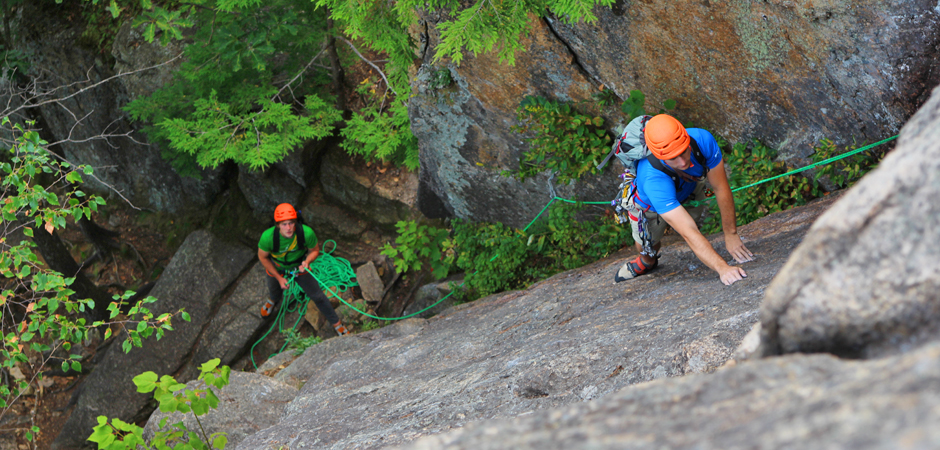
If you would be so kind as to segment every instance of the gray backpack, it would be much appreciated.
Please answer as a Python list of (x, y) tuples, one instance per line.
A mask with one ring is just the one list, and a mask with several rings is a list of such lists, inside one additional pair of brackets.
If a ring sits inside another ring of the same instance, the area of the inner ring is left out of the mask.
[(641, 115), (631, 120), (625, 127), (619, 138), (615, 140), (610, 152), (597, 167), (598, 170), (602, 169), (610, 160), (615, 155), (625, 168), (626, 172), (636, 175), (636, 165), (640, 159), (645, 159), (651, 154), (647, 147), (643, 133), (647, 122), (653, 117), (649, 115)]

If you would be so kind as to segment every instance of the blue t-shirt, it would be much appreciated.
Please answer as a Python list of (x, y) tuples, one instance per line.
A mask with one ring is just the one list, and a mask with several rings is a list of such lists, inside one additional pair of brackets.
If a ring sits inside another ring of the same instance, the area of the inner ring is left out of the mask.
[[(697, 183), (680, 179), (678, 192), (671, 177), (651, 165), (645, 158), (638, 162), (635, 184), (640, 207), (650, 206), (649, 210), (660, 214), (668, 212), (676, 208), (691, 195)], [(691, 139), (695, 141), (706, 160), (709, 170), (716, 167), (722, 162), (722, 154), (715, 139), (709, 131), (690, 127), (687, 131)], [(696, 178), (703, 176), (704, 170), (692, 157), (691, 167), (682, 171)]]

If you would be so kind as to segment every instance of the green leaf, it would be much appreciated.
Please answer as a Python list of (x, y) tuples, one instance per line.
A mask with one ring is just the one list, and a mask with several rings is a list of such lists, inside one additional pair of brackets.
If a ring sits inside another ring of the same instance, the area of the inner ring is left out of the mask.
[(112, 14), (112, 18), (115, 19), (119, 16), (122, 8), (120, 8), (117, 4), (116, 0), (111, 0), (111, 1), (110, 5), (108, 9), (111, 13)]
[(134, 383), (137, 387), (137, 391), (141, 393), (148, 393), (153, 391), (157, 386), (157, 382), (158, 378), (157, 374), (151, 371), (148, 371), (134, 377), (133, 380)]
[(218, 357), (214, 359), (210, 360), (201, 365), (200, 369), (204, 373), (213, 371), (219, 365), (221, 361)]
[(103, 449), (110, 448), (116, 437), (112, 434), (112, 430), (109, 424), (106, 416), (97, 416), (98, 425), (93, 428), (93, 433), (87, 440), (97, 443), (99, 449)]
[(212, 447), (220, 450), (224, 449), (227, 443), (227, 438), (224, 434), (220, 434), (217, 436), (215, 436), (212, 442)]

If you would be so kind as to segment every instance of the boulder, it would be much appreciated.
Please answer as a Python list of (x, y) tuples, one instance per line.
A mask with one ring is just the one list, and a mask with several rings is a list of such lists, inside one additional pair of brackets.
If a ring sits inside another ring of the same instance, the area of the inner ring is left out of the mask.
[(301, 213), (306, 224), (312, 227), (319, 237), (323, 235), (323, 239), (354, 239), (358, 237), (368, 228), (368, 223), (348, 213), (338, 206), (322, 204), (308, 200), (302, 207)]
[(368, 302), (373, 303), (381, 302), (385, 288), (384, 284), (376, 269), (375, 264), (370, 261), (356, 268), (356, 279), (358, 283), (364, 299)]
[[(167, 424), (183, 423), (190, 431), (204, 430), (206, 436), (218, 432), (226, 432), (227, 442), (226, 447), (236, 447), (246, 436), (276, 424), (290, 401), (298, 394), (297, 389), (260, 374), (234, 371), (230, 373), (229, 384), (220, 390), (213, 388), (219, 400), (219, 406), (200, 417), (198, 424), (192, 413), (187, 414), (155, 412), (147, 422), (144, 428), (144, 439), (151, 440), (156, 431), (160, 431), (159, 424), (163, 418), (167, 418)], [(205, 383), (200, 380), (193, 380), (186, 384), (186, 389), (206, 389)]]
[(326, 365), (338, 357), (342, 357), (346, 353), (356, 350), (367, 345), (371, 341), (358, 336), (348, 336), (335, 339), (330, 339), (306, 349), (304, 353), (285, 368), (281, 370), (274, 376), (275, 380), (299, 389), (314, 375), (318, 372), (318, 368)]
[(281, 370), (287, 367), (300, 356), (292, 351), (285, 351), (273, 356), (270, 358), (257, 368), (257, 372), (272, 377)]
[(821, 138), (829, 138), (840, 144), (876, 141), (894, 135), (930, 95), (930, 90), (940, 82), (938, 50), (940, 15), (935, 2), (917, 1), (889, 4), (878, 2), (708, 2), (685, 0), (668, 5), (639, 2), (594, 8), (598, 22), (569, 24), (553, 18), (546, 21), (575, 54), (577, 63), (597, 82), (626, 99), (633, 88), (646, 93), (648, 109), (657, 110), (665, 99), (676, 99), (678, 117), (706, 128), (735, 142), (756, 136), (788, 157), (808, 155)]
[[(631, 251), (544, 280), (523, 291), (503, 293), (448, 309), (429, 319), (413, 318), (351, 337), (335, 338), (310, 349), (275, 377), (302, 389), (278, 424), (246, 438), (236, 449), (266, 448), (290, 441), (291, 447), (374, 448), (402, 444), (424, 435), (440, 433), (480, 420), (501, 419), (606, 397), (630, 385), (692, 374), (713, 372), (730, 358), (759, 318), (758, 308), (764, 289), (802, 238), (810, 223), (835, 200), (827, 200), (771, 216), (738, 229), (757, 259), (745, 265), (749, 278), (726, 288), (675, 235), (665, 243), (659, 269), (631, 282), (612, 285), (613, 275)], [(722, 256), (721, 236), (711, 238)]]
[[(142, 348), (134, 348), (128, 354), (122, 351), (120, 343), (126, 336), (120, 333), (93, 372), (84, 379), (76, 406), (53, 443), (53, 449), (70, 449), (83, 447), (92, 428), (97, 424), (96, 417), (102, 415), (130, 422), (145, 418), (151, 411), (151, 395), (137, 393), (132, 377), (151, 370), (159, 375), (174, 374), (191, 359), (194, 345), (199, 342), (225, 292), (255, 258), (255, 252), (243, 246), (223, 242), (204, 231), (195, 231), (187, 237), (168, 265), (150, 294), (160, 300), (149, 307), (155, 315), (184, 309), (192, 317), (189, 323), (178, 318), (174, 319), (174, 331), (167, 332), (161, 340), (147, 339)], [(190, 381), (179, 377), (180, 382)]]
[(827, 352), (849, 357), (867, 357), (904, 352), (940, 336), (940, 303), (935, 298), (940, 286), (940, 242), (936, 238), (936, 230), (940, 229), (940, 155), (940, 91), (935, 90), (935, 94), (902, 130), (896, 149), (884, 159), (877, 169), (866, 176), (814, 224), (804, 241), (768, 289), (762, 312), (762, 353)]
[[(128, 20), (123, 23), (114, 37), (111, 53), (115, 60), (114, 70), (119, 73), (129, 73), (118, 80), (127, 94), (129, 100), (149, 96), (171, 81), (184, 60), (182, 56), (185, 46), (181, 41), (172, 40), (165, 45), (158, 39), (148, 43), (142, 33), (143, 27), (132, 27), (132, 21)], [(138, 72), (139, 69), (156, 66), (152, 69)]]
[(275, 208), (282, 203), (289, 203), (293, 205), (298, 205), (304, 194), (303, 186), (299, 184), (291, 177), (276, 167), (271, 167), (263, 171), (253, 171), (240, 165), (237, 183), (239, 188), (249, 205), (252, 211), (253, 218), (260, 223), (272, 223)]
[[(553, 188), (548, 173), (523, 182), (499, 175), (502, 170), (518, 170), (519, 161), (527, 147), (521, 134), (510, 130), (511, 126), (518, 125), (515, 109), (526, 95), (538, 95), (562, 101), (576, 101), (590, 98), (595, 89), (577, 66), (570, 64), (572, 56), (563, 43), (552, 34), (545, 22), (534, 19), (530, 21), (531, 35), (522, 39), (527, 51), (518, 55), (514, 67), (499, 63), (496, 54), (488, 53), (465, 60), (460, 67), (432, 64), (428, 54), (412, 84), (413, 94), (408, 107), (412, 130), (419, 142), (421, 167), (418, 206), (423, 214), (433, 218), (454, 216), (475, 221), (501, 222), (522, 228), (551, 199)], [(598, 184), (596, 178), (585, 180), (571, 187), (557, 186), (563, 195), (585, 198), (608, 198), (617, 185), (611, 181)], [(442, 87), (435, 82), (438, 72), (449, 72), (450, 85)], [(438, 33), (432, 27), (429, 31), (434, 39)]]
[[(434, 305), (433, 307), (421, 313), (418, 317), (429, 318), (446, 310), (454, 306), (457, 303), (453, 296), (447, 296), (452, 293), (452, 286), (459, 286), (463, 284), (463, 278), (457, 279), (450, 279), (427, 284), (418, 288), (414, 296), (414, 300), (407, 307), (404, 312), (404, 315), (409, 315), (425, 309)], [(444, 296), (449, 297), (441, 301)]]
[(266, 323), (260, 312), (262, 306), (269, 296), (266, 286), (266, 274), (264, 268), (260, 263), (256, 263), (251, 269), (238, 280), (235, 289), (218, 308), (199, 340), (192, 349), (193, 355), (180, 371), (179, 379), (192, 379), (199, 375), (199, 366), (210, 359), (219, 358), (222, 365), (232, 365), (255, 341)]

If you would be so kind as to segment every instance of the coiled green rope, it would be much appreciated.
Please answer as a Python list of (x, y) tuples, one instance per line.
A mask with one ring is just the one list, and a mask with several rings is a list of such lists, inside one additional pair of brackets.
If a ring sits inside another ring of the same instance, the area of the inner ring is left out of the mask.
[[(324, 242), (324, 250), (306, 271), (317, 281), (321, 288), (355, 311), (367, 317), (379, 320), (391, 321), (407, 319), (422, 313), (434, 307), (452, 295), (456, 290), (449, 293), (433, 304), (417, 312), (402, 317), (390, 318), (376, 316), (360, 310), (342, 298), (339, 294), (358, 284), (355, 280), (356, 276), (349, 261), (343, 258), (332, 256), (332, 252), (336, 249), (336, 241), (329, 240)], [(295, 282), (296, 272), (290, 270), (288, 280), (288, 289), (284, 290), (284, 295), (273, 324), (264, 335), (253, 344), (250, 351), (250, 357), (253, 365), (257, 370), (257, 365), (254, 359), (254, 348), (276, 329), (281, 333), (295, 332), (306, 313), (309, 302), (301, 287)], [(298, 312), (298, 317), (293, 326), (285, 329), (284, 324), (287, 313)], [(287, 345), (286, 342), (275, 354), (283, 352)], [(330, 251), (326, 251), (327, 243), (332, 243), (333, 247)], [(302, 299), (308, 301), (298, 301)]]
[[(272, 325), (251, 347), (250, 356), (253, 365), (257, 370), (257, 365), (254, 359), (254, 348), (276, 329), (281, 333), (294, 332), (298, 327), (305, 315), (309, 301), (299, 301), (307, 299), (302, 289), (295, 281), (296, 272), (292, 270), (288, 274), (288, 289), (284, 290), (283, 297)], [(358, 284), (354, 281), (355, 275), (348, 260), (332, 256), (332, 252), (336, 250), (336, 243), (332, 239), (324, 242), (323, 251), (307, 270), (321, 283), (321, 288), (328, 288), (332, 286), (340, 292), (345, 292), (349, 288)], [(284, 323), (287, 313), (298, 312), (298, 317), (293, 326), (286, 328)], [(286, 342), (276, 353), (281, 353), (288, 344)], [(333, 248), (327, 252), (326, 248), (329, 243), (333, 244)], [(339, 298), (336, 291), (331, 288), (331, 292)]]

